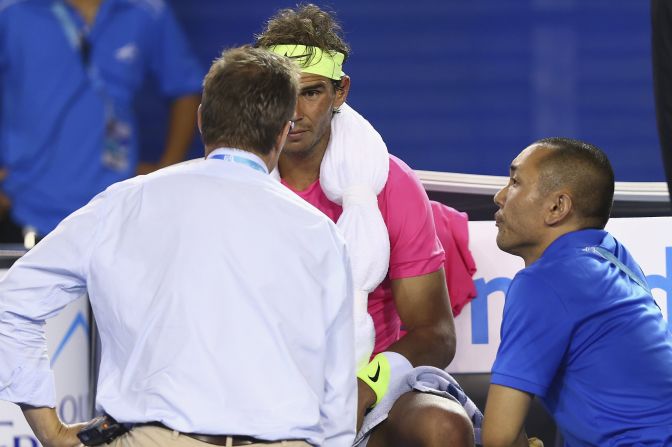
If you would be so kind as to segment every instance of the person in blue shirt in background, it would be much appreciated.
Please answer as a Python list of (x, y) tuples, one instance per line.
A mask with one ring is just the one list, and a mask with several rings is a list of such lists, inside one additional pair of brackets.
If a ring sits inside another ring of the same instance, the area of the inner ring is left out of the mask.
[[(190, 50), (186, 39), (168, 5), (161, 0), (0, 0), (0, 224), (0, 242), (23, 242), (25, 229), (30, 229), (40, 237), (46, 235), (64, 218), (111, 184), (137, 174), (143, 174), (183, 160), (194, 135), (196, 114), (204, 71)], [(172, 99), (169, 128), (164, 151), (158, 164), (138, 164), (138, 138), (132, 102), (150, 72), (155, 77), (163, 94)]]
[(614, 175), (606, 154), (591, 144), (564, 138), (550, 138), (538, 141), (524, 150), (511, 164), (509, 183), (493, 198), (499, 209), (495, 216), (498, 228), (497, 243), (501, 250), (522, 257), (526, 266), (514, 278), (507, 293), (501, 330), (501, 342), (493, 368), (482, 433), (484, 446), (528, 446), (523, 426), (532, 398), (537, 395), (554, 418), (568, 446), (672, 445), (672, 336), (640, 268), (625, 247), (604, 230), (613, 203)]

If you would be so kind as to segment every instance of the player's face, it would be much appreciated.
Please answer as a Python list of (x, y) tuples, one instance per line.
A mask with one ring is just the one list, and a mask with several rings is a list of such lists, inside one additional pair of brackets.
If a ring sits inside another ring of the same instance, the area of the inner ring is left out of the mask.
[(323, 150), (327, 147), (330, 136), (330, 126), (334, 108), (340, 106), (344, 101), (346, 92), (336, 89), (329, 78), (318, 75), (302, 73), (300, 84), (300, 91), (294, 118), (295, 125), (288, 135), (284, 148), (284, 153), (290, 155), (307, 155), (317, 150)]
[(511, 164), (509, 183), (494, 196), (494, 200), (499, 208), (495, 215), (496, 224), (498, 228), (497, 245), (503, 251), (528, 259), (533, 255), (538, 255), (538, 250), (544, 240), (545, 227), (544, 222), (544, 199), (541, 195), (539, 185), (540, 179), (539, 162), (545, 155), (543, 147), (533, 145), (521, 152)]

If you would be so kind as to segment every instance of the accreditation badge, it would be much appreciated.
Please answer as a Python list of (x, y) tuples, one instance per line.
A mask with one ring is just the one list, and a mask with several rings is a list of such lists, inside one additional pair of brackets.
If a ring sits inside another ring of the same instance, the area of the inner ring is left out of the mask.
[(126, 171), (129, 166), (129, 162), (132, 128), (127, 122), (121, 121), (115, 117), (111, 117), (107, 121), (106, 125), (102, 161), (105, 166), (113, 170), (120, 172)]

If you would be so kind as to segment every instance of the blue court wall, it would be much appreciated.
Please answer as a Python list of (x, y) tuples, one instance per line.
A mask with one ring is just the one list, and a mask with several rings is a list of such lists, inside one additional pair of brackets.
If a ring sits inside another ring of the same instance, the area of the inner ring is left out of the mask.
[[(534, 139), (550, 136), (567, 136), (586, 140), (603, 148), (611, 158), (619, 181), (665, 181), (656, 132), (651, 75), (649, 2), (645, 0), (482, 0), (352, 1), (314, 2), (336, 10), (353, 51), (344, 68), (353, 81), (348, 102), (369, 119), (384, 137), (390, 150), (416, 169), (498, 175), (506, 175), (511, 159)], [(261, 31), (264, 21), (280, 7), (294, 6), (294, 1), (169, 0), (205, 67), (225, 48), (251, 42), (253, 34)], [(144, 140), (149, 156), (157, 151), (164, 131), (154, 110), (160, 108), (160, 101), (152, 97), (150, 88), (139, 104), (143, 117)], [(199, 156), (202, 150), (196, 141), (191, 155)]]

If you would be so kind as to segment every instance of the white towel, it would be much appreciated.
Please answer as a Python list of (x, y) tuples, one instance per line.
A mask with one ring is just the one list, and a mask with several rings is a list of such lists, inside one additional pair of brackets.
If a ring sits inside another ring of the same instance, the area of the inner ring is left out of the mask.
[[(343, 211), (337, 223), (346, 241), (352, 265), (354, 290), (355, 348), (356, 364), (358, 369), (368, 364), (375, 342), (375, 331), (372, 319), (368, 313), (368, 295), (385, 279), (389, 266), (390, 246), (387, 228), (378, 207), (377, 196), (385, 186), (389, 171), (389, 156), (387, 148), (380, 135), (367, 120), (344, 102), (332, 119), (330, 140), (320, 167), (320, 184), (326, 196), (332, 201), (342, 206)], [(271, 174), (279, 179), (277, 168)]]
[(452, 376), (443, 370), (429, 366), (420, 366), (410, 370), (406, 367), (405, 373), (397, 374), (390, 382), (387, 392), (383, 398), (365, 417), (361, 428), (355, 439), (354, 446), (360, 447), (368, 442), (368, 436), (373, 429), (387, 418), (393, 406), (401, 395), (414, 390), (420, 392), (438, 395), (454, 401), (462, 405), (474, 428), (475, 443), (478, 447), (481, 443), (481, 431), (483, 416), (481, 412)]
[(390, 246), (387, 228), (378, 207), (377, 197), (387, 182), (389, 170), (389, 156), (387, 148), (382, 138), (369, 122), (347, 104), (343, 104), (332, 119), (330, 141), (320, 167), (320, 182), (325, 195), (332, 201), (342, 205), (343, 211), (337, 223), (343, 234), (347, 244), (352, 266), (355, 291), (355, 344), (357, 368), (367, 365), (374, 348), (375, 332), (372, 320), (367, 311), (369, 294), (385, 279), (389, 266)]

